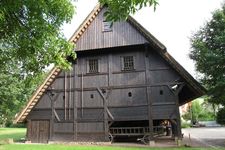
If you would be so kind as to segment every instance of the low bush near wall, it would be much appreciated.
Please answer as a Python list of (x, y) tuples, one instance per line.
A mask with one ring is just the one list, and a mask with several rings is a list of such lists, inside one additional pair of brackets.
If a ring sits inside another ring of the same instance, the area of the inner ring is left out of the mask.
[(216, 120), (218, 121), (216, 122), (222, 125), (225, 125), (225, 108), (223, 108), (219, 110), (217, 114)]

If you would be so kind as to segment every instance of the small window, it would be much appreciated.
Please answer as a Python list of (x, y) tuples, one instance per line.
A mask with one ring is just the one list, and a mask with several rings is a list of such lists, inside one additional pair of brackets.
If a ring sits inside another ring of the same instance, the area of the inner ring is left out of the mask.
[(89, 59), (89, 73), (98, 73), (98, 59)]
[(112, 31), (112, 22), (108, 21), (103, 21), (103, 32), (108, 32)]
[(130, 91), (128, 94), (128, 97), (132, 97), (132, 93)]
[(90, 98), (93, 99), (94, 97), (93, 93), (92, 95), (91, 93)]
[(134, 57), (132, 56), (124, 56), (123, 59), (123, 70), (127, 70), (126, 71), (130, 70), (134, 70)]
[(160, 95), (163, 95), (163, 90), (160, 90), (159, 94), (160, 92)]
[(101, 89), (102, 93), (105, 94), (106, 92), (106, 90), (105, 89)]

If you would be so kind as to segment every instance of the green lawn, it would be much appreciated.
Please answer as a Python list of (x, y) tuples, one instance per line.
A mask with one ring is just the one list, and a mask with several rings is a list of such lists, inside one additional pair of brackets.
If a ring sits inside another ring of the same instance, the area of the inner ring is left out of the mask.
[(0, 146), (0, 150), (209, 150), (211, 149), (201, 148), (147, 148), (129, 147), (124, 147), (106, 146), (88, 146), (64, 145), (48, 145), (42, 144), (44, 145), (38, 144), (40, 145), (30, 144), (12, 144), (10, 145), (4, 145)]
[(11, 138), (12, 139), (15, 141), (19, 141), (20, 139), (25, 137), (26, 131), (26, 129), (24, 128), (0, 128), (0, 141)]
[(0, 143), (0, 150), (207, 150), (204, 148), (161, 148), (150, 148), (126, 147), (108, 146), (84, 146), (70, 145), (66, 145), (60, 144), (62, 145), (56, 144), (13, 144), (6, 144), (3, 142), (1, 144), (1, 140), (2, 141), (6, 140), (4, 139), (13, 138), (14, 140), (15, 141), (19, 141), (20, 139), (25, 137), (26, 129), (22, 128), (0, 128)]

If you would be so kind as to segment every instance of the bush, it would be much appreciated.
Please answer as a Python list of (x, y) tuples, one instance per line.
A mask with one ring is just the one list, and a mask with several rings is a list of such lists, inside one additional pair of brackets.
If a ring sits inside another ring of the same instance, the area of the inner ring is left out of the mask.
[(190, 123), (182, 121), (181, 124), (181, 128), (190, 128), (191, 127)]
[(24, 123), (13, 124), (13, 122), (11, 121), (7, 121), (5, 125), (5, 127), (12, 128), (25, 128), (26, 127)]
[(224, 125), (225, 125), (225, 108), (220, 109), (217, 113), (217, 115), (216, 119), (217, 123)]

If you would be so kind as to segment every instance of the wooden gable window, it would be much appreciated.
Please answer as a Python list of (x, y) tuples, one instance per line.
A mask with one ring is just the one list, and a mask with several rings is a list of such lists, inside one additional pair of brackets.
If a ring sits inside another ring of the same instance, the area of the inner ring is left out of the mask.
[(103, 32), (111, 32), (112, 30), (112, 22), (110, 21), (103, 21)]
[(99, 66), (98, 61), (98, 59), (90, 59), (88, 60), (89, 66), (89, 73), (96, 73), (100, 72), (98, 71), (99, 67), (98, 64)]
[(121, 66), (123, 66), (122, 70), (129, 71), (130, 70), (134, 70), (135, 69), (134, 66), (134, 56), (123, 56), (122, 59), (123, 57), (122, 63), (123, 61), (123, 65)]

